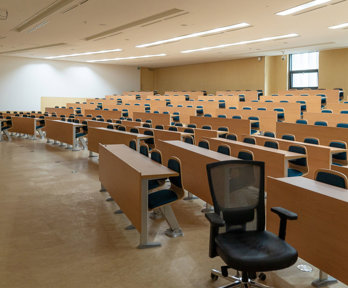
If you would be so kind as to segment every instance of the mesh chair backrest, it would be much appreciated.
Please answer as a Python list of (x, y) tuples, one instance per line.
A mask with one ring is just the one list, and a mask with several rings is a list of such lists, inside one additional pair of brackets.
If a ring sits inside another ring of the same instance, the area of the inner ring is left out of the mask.
[(338, 175), (323, 171), (319, 171), (316, 176), (316, 179), (314, 180), (331, 185), (342, 188), (347, 189), (345, 178), (342, 177)]
[(181, 174), (181, 170), (180, 163), (178, 160), (172, 158), (168, 160), (168, 168), (180, 174), (178, 175), (180, 176), (169, 177), (171, 183), (180, 188), (182, 188)]
[(234, 115), (233, 117), (232, 115), (232, 119), (242, 119), (242, 117), (238, 115)]
[(230, 150), (229, 146), (223, 145), (219, 145), (217, 151), (218, 152), (226, 155), (230, 155)]
[(206, 141), (199, 141), (198, 146), (202, 148), (209, 149), (209, 143)]
[(264, 144), (265, 148), (266, 147), (277, 149), (279, 148), (278, 145), (278, 143), (273, 141), (265, 141)]
[(215, 213), (222, 215), (226, 223), (227, 230), (233, 229), (254, 230), (263, 231), (265, 227), (264, 187), (264, 162), (249, 161), (233, 160), (231, 161), (224, 161), (208, 164), (207, 169), (210, 191), (212, 196)]
[(256, 144), (256, 142), (254, 138), (253, 138), (248, 137), (244, 138), (243, 142), (246, 143), (252, 144)]
[(146, 145), (141, 145), (140, 148), (140, 153), (146, 156), (147, 158), (149, 155), (148, 146)]
[(134, 150), (136, 150), (136, 141), (135, 140), (131, 140), (129, 143), (129, 147)]

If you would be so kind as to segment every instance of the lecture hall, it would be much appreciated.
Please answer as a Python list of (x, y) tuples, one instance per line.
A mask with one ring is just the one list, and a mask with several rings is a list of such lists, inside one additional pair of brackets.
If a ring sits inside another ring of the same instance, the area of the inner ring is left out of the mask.
[(0, 0), (0, 288), (180, 288), (217, 287), (302, 288), (317, 287), (348, 288), (348, 0), (190, 0), (146, 0)]

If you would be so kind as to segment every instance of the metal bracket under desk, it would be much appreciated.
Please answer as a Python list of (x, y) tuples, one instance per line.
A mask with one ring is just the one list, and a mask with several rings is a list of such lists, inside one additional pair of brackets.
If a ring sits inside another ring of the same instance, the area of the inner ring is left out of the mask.
[(148, 239), (148, 180), (146, 179), (142, 179), (141, 182), (141, 225), (140, 242), (139, 246), (136, 248), (141, 249), (152, 248), (161, 246), (161, 243), (157, 242), (149, 242)]

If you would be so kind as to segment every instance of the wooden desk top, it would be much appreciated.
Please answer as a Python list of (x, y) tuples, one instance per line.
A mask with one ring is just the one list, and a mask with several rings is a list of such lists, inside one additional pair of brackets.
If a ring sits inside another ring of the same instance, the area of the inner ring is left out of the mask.
[[(308, 155), (296, 153), (283, 150), (276, 149), (262, 146), (248, 143), (238, 141), (230, 140), (222, 138), (212, 138), (212, 139), (232, 144), (236, 144), (244, 146), (246, 148), (257, 149), (265, 151), (267, 151), (275, 153), (283, 154), (286, 160), (302, 158), (306, 158), (307, 156)], [(208, 141), (210, 140), (208, 139), (207, 139)]]
[(121, 160), (126, 163), (130, 166), (135, 170), (140, 173), (142, 178), (149, 179), (165, 178), (167, 177), (176, 176), (180, 175), (178, 173), (164, 166), (137, 152), (123, 144), (109, 145), (105, 145), (101, 144), (99, 145), (103, 146)]
[[(347, 149), (345, 149), (334, 147), (327, 146), (323, 145), (319, 145), (297, 141), (293, 141), (279, 138), (275, 138), (258, 135), (252, 135), (252, 137), (259, 138), (271, 141), (278, 141), (285, 142), (291, 144), (291, 143), (306, 146), (310, 146), (329, 149), (331, 154), (339, 153), (343, 152), (347, 152)], [(245, 135), (245, 137), (251, 136), (249, 135)]]
[(110, 129), (102, 127), (94, 127), (94, 129), (102, 130), (115, 133), (131, 135), (136, 137), (138, 139), (146, 139), (153, 138), (153, 136), (141, 134), (139, 133), (135, 133), (124, 131)]
[(239, 160), (240, 159), (230, 156), (207, 149), (181, 141), (174, 140), (170, 140), (168, 141), (162, 141), (164, 142), (171, 145), (184, 149), (193, 153), (199, 154), (213, 159), (217, 161), (237, 160)]
[(348, 203), (348, 193), (347, 189), (340, 188), (332, 185), (330, 185), (320, 182), (304, 177), (299, 176), (301, 177), (291, 177), (277, 178), (269, 177), (278, 181), (289, 184), (290, 185), (301, 187), (301, 189), (306, 189), (316, 193), (322, 194), (322, 195), (333, 198), (338, 200), (343, 201)]

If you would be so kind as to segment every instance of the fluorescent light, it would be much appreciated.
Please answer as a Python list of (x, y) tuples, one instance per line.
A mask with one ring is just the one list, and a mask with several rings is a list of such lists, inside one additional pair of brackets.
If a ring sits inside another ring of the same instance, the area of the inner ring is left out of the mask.
[(173, 42), (185, 39), (202, 36), (204, 35), (217, 33), (234, 29), (238, 29), (248, 27), (251, 25), (247, 23), (240, 23), (234, 25), (217, 28), (214, 29), (201, 32), (194, 33), (182, 36), (180, 36), (164, 40), (162, 40), (145, 44), (138, 45), (135, 47), (139, 48), (148, 47), (162, 44), (166, 43)]
[(332, 1), (330, 0), (313, 0), (315, 1), (308, 2), (304, 4), (291, 8), (287, 10), (286, 10), (276, 13), (276, 15), (283, 16), (289, 15), (312, 7), (326, 3)]
[(348, 27), (348, 23), (345, 23), (341, 24), (333, 26), (327, 27), (330, 29), (339, 29)]
[(55, 59), (71, 57), (80, 56), (91, 55), (96, 54), (100, 54), (114, 52), (118, 52), (123, 50), (121, 49), (113, 49), (111, 50), (104, 50), (92, 52), (76, 53), (75, 54), (63, 55), (55, 56), (45, 57), (45, 59)]
[(253, 40), (244, 41), (233, 43), (226, 44), (222, 44), (217, 46), (213, 46), (200, 48), (199, 49), (187, 50), (181, 51), (181, 53), (190, 53), (194, 52), (205, 51), (209, 50), (216, 49), (224, 48), (234, 46), (243, 45), (261, 42), (270, 41), (274, 40), (290, 38), (297, 37), (300, 35), (294, 33), (293, 34), (281, 35), (282, 36), (267, 37), (259, 39)]
[(138, 56), (123, 57), (117, 58), (108, 59), (94, 60), (93, 60), (86, 61), (91, 63), (100, 62), (116, 61), (125, 60), (136, 59), (147, 58), (156, 57), (167, 56), (167, 55), (163, 53), (161, 54), (148, 55)]

